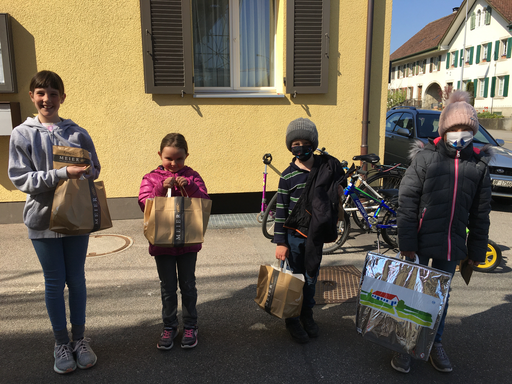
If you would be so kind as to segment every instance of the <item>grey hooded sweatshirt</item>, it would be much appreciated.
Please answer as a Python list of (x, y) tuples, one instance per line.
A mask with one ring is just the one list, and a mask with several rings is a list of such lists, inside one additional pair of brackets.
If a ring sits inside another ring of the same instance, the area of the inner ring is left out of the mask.
[(61, 235), (49, 230), (49, 224), (54, 192), (60, 179), (68, 179), (66, 167), (59, 169), (53, 169), (53, 145), (77, 147), (85, 149), (90, 153), (92, 165), (86, 177), (96, 179), (99, 175), (101, 167), (91, 138), (85, 129), (81, 128), (71, 120), (67, 119), (57, 123), (53, 131), (49, 130), (36, 117), (28, 119), (13, 130), (10, 139), (8, 175), (16, 188), (27, 194), (27, 198), (23, 215), (25, 224), (29, 229), (29, 239), (60, 237)]

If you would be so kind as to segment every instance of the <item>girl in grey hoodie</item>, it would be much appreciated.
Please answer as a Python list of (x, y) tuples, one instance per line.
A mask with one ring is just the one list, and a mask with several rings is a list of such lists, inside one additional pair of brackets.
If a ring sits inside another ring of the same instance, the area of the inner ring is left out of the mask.
[[(101, 168), (92, 140), (87, 131), (68, 119), (61, 119), (58, 114), (59, 107), (64, 101), (66, 97), (62, 80), (56, 73), (49, 71), (40, 71), (31, 79), (29, 95), (38, 112), (37, 117), (29, 118), (13, 130), (10, 140), (8, 174), (15, 187), (28, 195), (23, 214), (25, 224), (28, 228), (28, 235), (32, 242), (43, 269), (45, 281), (45, 301), (55, 337), (54, 355), (55, 359), (54, 370), (59, 373), (73, 372), (78, 367), (83, 369), (92, 367), (97, 359), (84, 336), (85, 324), (86, 289), (84, 268), (89, 236), (67, 236), (49, 230), (49, 225), (54, 193), (59, 180), (83, 178), (98, 178)], [(53, 170), (53, 153), (52, 149), (53, 145), (60, 146), (80, 147), (87, 150), (90, 154), (92, 164), (87, 173), (85, 167), (72, 165)], [(67, 330), (64, 290), (66, 283), (68, 287), (72, 343)]]

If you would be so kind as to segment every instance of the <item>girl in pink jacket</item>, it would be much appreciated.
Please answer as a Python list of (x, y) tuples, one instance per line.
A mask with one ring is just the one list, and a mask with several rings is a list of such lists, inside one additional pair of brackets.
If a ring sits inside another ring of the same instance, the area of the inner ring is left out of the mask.
[[(181, 344), (182, 348), (194, 348), (197, 344), (197, 336), (198, 332), (196, 303), (197, 297), (195, 270), (197, 255), (202, 246), (201, 244), (185, 247), (167, 248), (149, 245), (149, 253), (155, 258), (161, 286), (162, 314), (164, 328), (157, 345), (157, 349), (170, 350), (173, 346), (173, 341), (178, 333), (177, 304), (177, 288), (178, 280), (182, 296), (182, 314), (184, 326)], [(188, 146), (184, 136), (178, 133), (170, 133), (163, 138), (158, 154), (162, 161), (162, 165), (144, 176), (140, 188), (138, 201), (142, 210), (144, 210), (146, 199), (158, 196), (166, 196), (168, 189), (172, 187), (172, 195), (181, 194), (180, 188), (184, 189), (190, 198), (209, 198), (206, 187), (201, 177), (196, 171), (185, 165), (185, 160), (188, 156)]]

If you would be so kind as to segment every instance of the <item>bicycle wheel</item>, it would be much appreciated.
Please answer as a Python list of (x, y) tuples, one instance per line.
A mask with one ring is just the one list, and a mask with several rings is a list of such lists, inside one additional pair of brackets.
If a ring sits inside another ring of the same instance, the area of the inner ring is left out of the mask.
[(350, 217), (348, 213), (344, 211), (344, 216), (342, 220), (338, 221), (337, 227), (338, 231), (338, 235), (337, 239), (333, 242), (324, 244), (322, 252), (324, 254), (329, 254), (340, 248), (344, 244), (348, 237), (350, 230)]
[(396, 217), (390, 211), (386, 211), (382, 224), (387, 225), (394, 225), (394, 228), (382, 228), (381, 233), (384, 240), (391, 248), (398, 248), (398, 237), (396, 225), (397, 223)]
[(500, 264), (502, 260), (502, 253), (500, 247), (493, 241), (489, 239), (488, 244), (485, 262), (473, 267), (474, 271), (485, 272), (490, 272), (497, 268)]
[(276, 211), (277, 199), (277, 194), (276, 192), (270, 201), (265, 212), (263, 216), (262, 223), (262, 231), (264, 236), (272, 241), (274, 237), (274, 231)]
[[(380, 189), (398, 189), (402, 178), (402, 174), (397, 172), (390, 173), (377, 173), (370, 176), (366, 182), (376, 191)], [(352, 211), (352, 217), (354, 221), (361, 229), (365, 230), (369, 229), (367, 224), (359, 210)], [(360, 194), (359, 198), (364, 207), (365, 207), (371, 204), (376, 205), (374, 201)], [(373, 195), (370, 190), (369, 192), (364, 184), (358, 188), (369, 194)], [(372, 215), (376, 208), (366, 208), (368, 214)], [(350, 201), (351, 207), (355, 207), (354, 202)]]

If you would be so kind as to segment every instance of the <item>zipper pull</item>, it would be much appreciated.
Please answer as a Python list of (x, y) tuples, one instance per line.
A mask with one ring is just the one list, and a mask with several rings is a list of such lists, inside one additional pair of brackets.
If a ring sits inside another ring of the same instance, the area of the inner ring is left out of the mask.
[(456, 157), (459, 158), (460, 158), (460, 152), (461, 151), (457, 150), (457, 154)]

